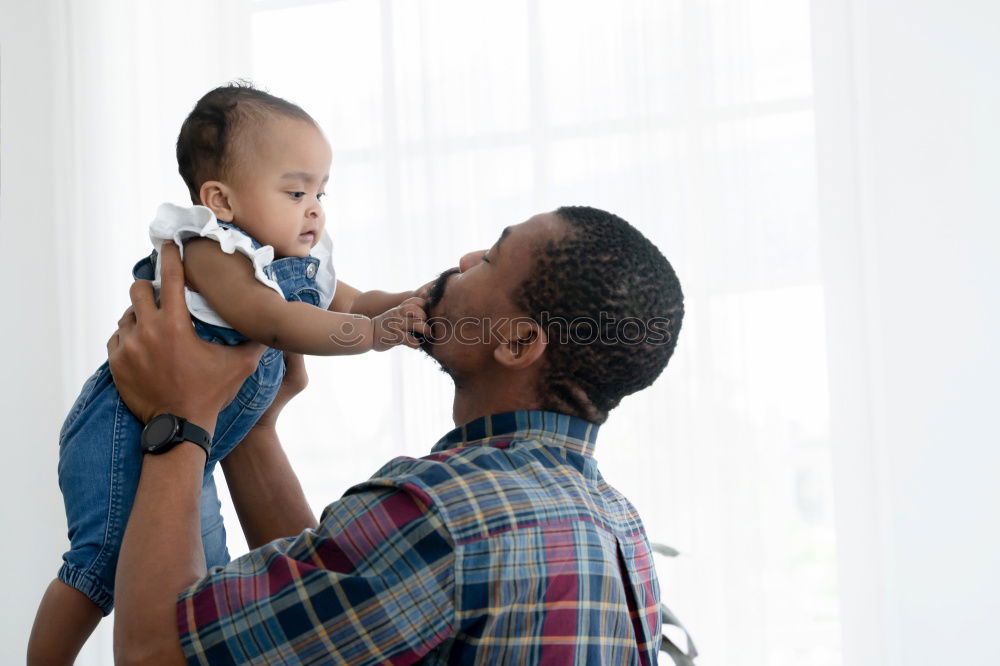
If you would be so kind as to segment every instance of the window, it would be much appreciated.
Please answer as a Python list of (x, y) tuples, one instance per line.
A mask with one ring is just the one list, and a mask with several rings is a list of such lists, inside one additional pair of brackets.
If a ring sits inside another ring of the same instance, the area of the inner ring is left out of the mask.
[[(596, 454), (605, 477), (638, 506), (652, 538), (678, 548), (682, 556), (658, 564), (665, 600), (690, 628), (707, 664), (825, 666), (839, 663), (839, 622), (830, 483), (823, 289), (819, 267), (814, 152), (809, 6), (804, 0), (637, 1), (517, 0), (502, 3), (449, 0), (339, 0), (325, 3), (266, 0), (252, 4), (252, 80), (308, 110), (327, 131), (334, 153), (327, 211), (339, 277), (360, 288), (404, 289), (420, 285), (470, 250), (491, 245), (501, 227), (563, 204), (589, 204), (623, 215), (657, 243), (677, 269), (686, 293), (687, 312), (676, 355), (657, 385), (624, 401), (603, 429)], [(288, 408), (282, 431), (285, 444), (316, 512), (395, 455), (422, 456), (450, 426), (450, 381), (422, 356), (398, 350), (355, 357), (309, 359), (311, 388)], [(228, 516), (233, 552), (243, 552), (235, 515)]]

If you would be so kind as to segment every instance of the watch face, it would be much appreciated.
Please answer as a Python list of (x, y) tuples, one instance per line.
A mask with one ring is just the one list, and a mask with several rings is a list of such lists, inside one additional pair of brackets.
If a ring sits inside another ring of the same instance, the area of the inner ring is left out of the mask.
[(144, 429), (142, 440), (143, 448), (148, 451), (154, 451), (171, 440), (175, 433), (177, 425), (174, 417), (167, 414), (162, 414), (151, 420)]

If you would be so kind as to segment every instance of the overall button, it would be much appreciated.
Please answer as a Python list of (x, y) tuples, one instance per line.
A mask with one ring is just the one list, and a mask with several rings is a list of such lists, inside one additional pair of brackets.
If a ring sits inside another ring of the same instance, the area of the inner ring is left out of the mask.
[(315, 277), (317, 269), (315, 263), (309, 263), (306, 269), (305, 274), (307, 278), (311, 279)]

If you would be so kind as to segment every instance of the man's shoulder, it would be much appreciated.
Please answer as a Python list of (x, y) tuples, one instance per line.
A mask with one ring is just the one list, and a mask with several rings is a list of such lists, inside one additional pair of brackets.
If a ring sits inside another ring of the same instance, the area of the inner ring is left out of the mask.
[(501, 478), (505, 483), (518, 485), (532, 482), (525, 472), (537, 459), (535, 442), (524, 440), (507, 440), (484, 445), (457, 447), (431, 453), (419, 458), (402, 456), (393, 459), (381, 468), (362, 486), (372, 484), (405, 487), (416, 485), (436, 495), (450, 496), (449, 490), (455, 487), (467, 487), (482, 483), (495, 483), (495, 478)]
[(537, 440), (519, 438), (441, 450), (420, 458), (400, 457), (389, 462), (367, 481), (352, 488), (349, 492), (360, 492), (391, 488), (403, 490), (429, 510), (437, 512), (457, 541), (469, 541), (528, 524), (584, 517), (593, 520), (590, 479), (585, 479), (581, 469), (588, 464), (582, 457), (559, 447), (548, 446)]
[(538, 440), (531, 438), (496, 438), (487, 443), (478, 443), (466, 446), (458, 446), (434, 452), (420, 458), (398, 457), (389, 462), (373, 475), (372, 479), (396, 479), (421, 482), (433, 486), (455, 482), (460, 478), (467, 483), (478, 479), (501, 478), (510, 484), (538, 484), (539, 478), (531, 470), (537, 467), (552, 469), (566, 467), (565, 473), (576, 474), (580, 473), (580, 465), (570, 464), (562, 453)]

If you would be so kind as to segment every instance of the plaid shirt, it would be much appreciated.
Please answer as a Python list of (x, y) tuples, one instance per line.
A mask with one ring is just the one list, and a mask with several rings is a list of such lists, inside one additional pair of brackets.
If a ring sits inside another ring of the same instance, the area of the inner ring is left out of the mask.
[(633, 505), (604, 481), (592, 456), (598, 425), (552, 412), (519, 411), (478, 419), (447, 434), (424, 459), (397, 458), (324, 510), (318, 529), (266, 545), (214, 571), (182, 593), (177, 604), (177, 621), (182, 645), (190, 664), (408, 664), (416, 662), (435, 664), (656, 664), (660, 637), (659, 592), (648, 541)]

